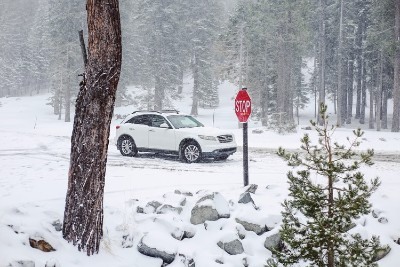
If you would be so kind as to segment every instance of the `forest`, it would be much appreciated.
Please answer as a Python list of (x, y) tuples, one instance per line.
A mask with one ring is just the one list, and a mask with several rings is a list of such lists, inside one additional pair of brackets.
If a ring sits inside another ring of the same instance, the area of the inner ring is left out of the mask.
[[(193, 78), (192, 114), (197, 116), (199, 107), (218, 107), (218, 85), (224, 81), (233, 82), (238, 88), (247, 87), (253, 98), (254, 112), (253, 116), (265, 125), (271, 124), (278, 116), (282, 124), (295, 124), (300, 111), (306, 104), (315, 106), (316, 117), (319, 105), (328, 101), (334, 103), (334, 110), (337, 115), (337, 125), (342, 126), (357, 121), (371, 129), (389, 129), (394, 132), (400, 131), (400, 0), (394, 0), (221, 0), (121, 0), (119, 4), (121, 13), (123, 54), (121, 78), (118, 87), (116, 105), (134, 104), (144, 109), (159, 110), (172, 107), (172, 99), (179, 99), (185, 77)], [(71, 118), (71, 109), (74, 105), (84, 67), (78, 33), (82, 29), (86, 38), (87, 33), (85, 1), (73, 0), (67, 1), (45, 0), (3, 0), (0, 4), (0, 97), (25, 96), (46, 93), (52, 93), (47, 103), (54, 108), (54, 114), (68, 122)], [(305, 82), (305, 70), (310, 71), (311, 81)], [(135, 96), (128, 92), (128, 86), (135, 86)]]

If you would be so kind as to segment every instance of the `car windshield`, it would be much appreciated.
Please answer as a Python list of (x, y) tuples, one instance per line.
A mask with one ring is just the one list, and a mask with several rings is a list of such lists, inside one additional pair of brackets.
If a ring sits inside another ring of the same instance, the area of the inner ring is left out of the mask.
[(203, 127), (204, 125), (191, 116), (185, 115), (171, 115), (166, 117), (168, 118), (168, 119), (176, 129), (183, 128)]

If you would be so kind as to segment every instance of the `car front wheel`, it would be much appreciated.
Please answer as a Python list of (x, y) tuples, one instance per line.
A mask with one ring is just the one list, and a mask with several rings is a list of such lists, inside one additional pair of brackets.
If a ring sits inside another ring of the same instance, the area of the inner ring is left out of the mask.
[(121, 136), (118, 141), (120, 153), (124, 156), (129, 156), (131, 157), (136, 156), (137, 152), (137, 149), (134, 141), (131, 137), (125, 136)]
[(182, 148), (182, 157), (185, 162), (190, 163), (195, 163), (200, 161), (201, 159), (201, 151), (200, 147), (197, 143), (193, 142), (188, 142), (190, 143), (186, 143)]

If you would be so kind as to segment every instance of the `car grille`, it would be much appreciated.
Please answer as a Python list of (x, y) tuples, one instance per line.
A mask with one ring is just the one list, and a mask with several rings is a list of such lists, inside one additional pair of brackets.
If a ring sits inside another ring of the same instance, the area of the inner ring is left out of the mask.
[(221, 136), (217, 136), (219, 142), (222, 143), (229, 143), (233, 141), (233, 136), (231, 135), (219, 135)]

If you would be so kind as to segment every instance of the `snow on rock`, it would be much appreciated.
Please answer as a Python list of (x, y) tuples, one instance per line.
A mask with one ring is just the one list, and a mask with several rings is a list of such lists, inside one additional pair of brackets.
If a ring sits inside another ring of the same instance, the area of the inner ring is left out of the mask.
[(281, 244), (281, 236), (279, 232), (279, 231), (274, 229), (274, 231), (270, 231), (272, 232), (267, 234), (269, 235), (267, 235), (264, 243), (264, 247), (269, 250), (276, 249), (278, 249)]
[(255, 194), (257, 189), (258, 189), (258, 185), (256, 184), (251, 184), (247, 186), (245, 192), (249, 192), (250, 193)]
[(240, 195), (238, 203), (246, 204), (251, 203), (254, 208), (256, 208), (256, 206), (252, 197), (251, 198), (251, 194), (249, 192), (245, 192)]
[(190, 222), (195, 225), (203, 223), (207, 221), (215, 221), (221, 218), (229, 218), (230, 214), (229, 205), (225, 198), (218, 192), (214, 192), (214, 193), (206, 195), (199, 199), (196, 204), (191, 211), (191, 215)]
[(19, 261), (14, 261), (10, 263), (7, 267), (35, 267), (35, 262), (26, 260), (21, 260)]
[(157, 209), (156, 213), (158, 214), (175, 213), (180, 214), (182, 211), (183, 210), (182, 207), (175, 207), (171, 205), (167, 204), (163, 204)]
[(151, 233), (146, 234), (148, 235), (143, 236), (139, 243), (137, 247), (138, 251), (142, 254), (148, 256), (162, 259), (164, 263), (170, 264), (175, 260), (175, 256), (177, 252), (176, 246), (167, 236), (163, 236), (163, 234), (157, 233), (158, 234)]
[(192, 258), (185, 256), (187, 255), (179, 254), (175, 259), (168, 267), (195, 267), (195, 262)]
[(240, 240), (238, 239), (234, 239), (234, 240), (227, 242), (219, 241), (217, 244), (218, 246), (229, 254), (232, 255), (242, 254), (244, 251), (243, 246)]

